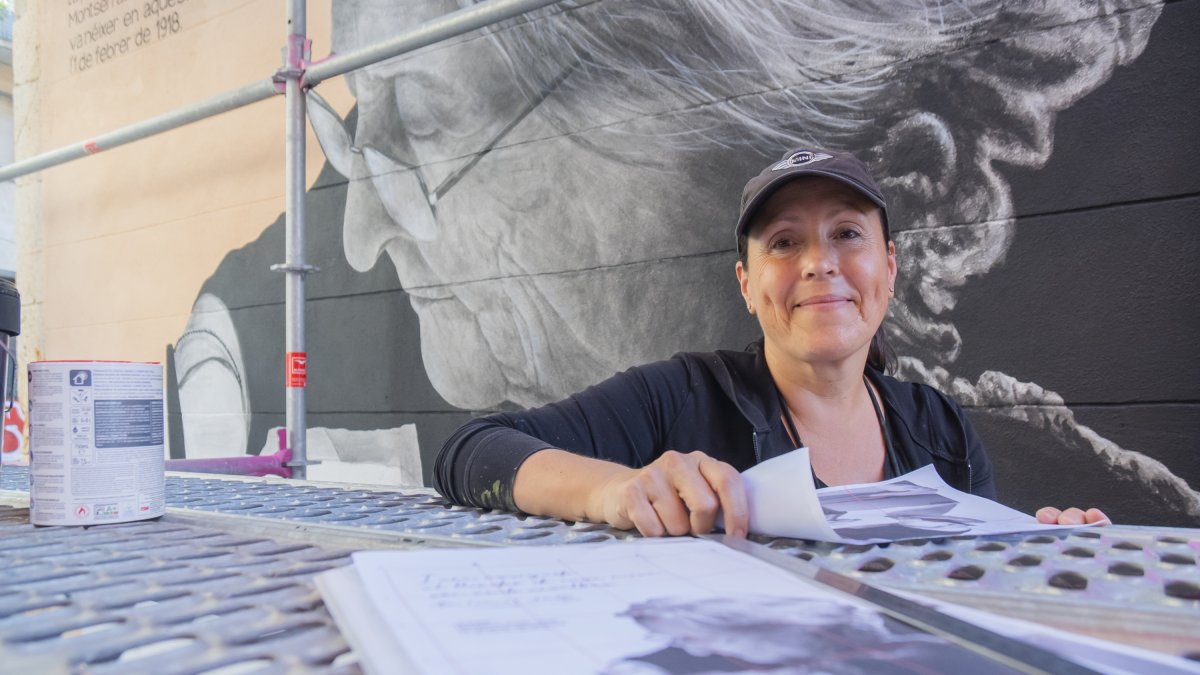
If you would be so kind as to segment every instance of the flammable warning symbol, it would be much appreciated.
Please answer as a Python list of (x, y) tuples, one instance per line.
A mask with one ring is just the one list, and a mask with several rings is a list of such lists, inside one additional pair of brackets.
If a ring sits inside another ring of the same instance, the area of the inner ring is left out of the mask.
[(305, 352), (286, 352), (286, 386), (292, 388), (302, 388), (306, 387), (307, 356)]

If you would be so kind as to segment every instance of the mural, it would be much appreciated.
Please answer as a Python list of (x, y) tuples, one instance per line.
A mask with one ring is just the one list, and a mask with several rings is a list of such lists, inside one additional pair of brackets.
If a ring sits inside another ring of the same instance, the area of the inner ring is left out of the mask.
[[(1159, 2), (1050, 2), (1014, 5), (995, 0), (876, 2), (598, 0), (570, 2), (347, 75), (358, 106), (345, 121), (313, 95), (309, 113), (330, 165), (310, 195), (311, 252), (325, 272), (313, 279), (310, 318), (311, 423), (377, 430), (416, 424), (418, 440), (398, 453), (419, 453), (427, 469), (442, 440), (469, 413), (540, 404), (567, 395), (627, 367), (683, 351), (743, 347), (758, 336), (736, 290), (731, 229), (743, 180), (787, 147), (808, 143), (854, 150), (873, 166), (887, 195), (901, 272), (887, 327), (902, 356), (899, 376), (935, 384), (969, 406), (994, 459), (1002, 500), (1026, 510), (1045, 500), (1100, 504), (1122, 522), (1195, 523), (1200, 514), (1195, 448), (1176, 448), (1160, 457), (1117, 443), (1078, 421), (1074, 409), (1016, 357), (994, 364), (966, 335), (988, 343), (988, 316), (966, 316), (959, 303), (975, 308), (989, 277), (1021, 266), (1010, 259), (1019, 233), (1044, 226), (1025, 221), (1010, 176), (1035, 175), (1052, 160), (1058, 117), (1141, 56), (1164, 9)], [(257, 242), (229, 256), (206, 285), (174, 354), (182, 418), (176, 425), (189, 454), (255, 451), (269, 425), (282, 423), (280, 350), (282, 282), (262, 271), (283, 252), (278, 223)], [(333, 5), (335, 51), (364, 47), (471, 2), (432, 1), (338, 0)], [(1024, 300), (988, 292), (991, 303), (1019, 308)], [(1060, 250), (1035, 250), (1031, 258), (1061, 264)], [(1025, 332), (1062, 332), (1064, 326), (1028, 325)], [(1195, 275), (1178, 292), (1197, 295)], [(1063, 490), (1065, 475), (1087, 478)]]
[(657, 597), (633, 604), (622, 614), (631, 618), (650, 635), (666, 643), (659, 649), (641, 654), (628, 654), (602, 671), (607, 675), (745, 672), (784, 673), (837, 672), (852, 675), (887, 673), (898, 675), (920, 671), (915, 663), (936, 663), (948, 672), (998, 672), (1002, 669), (946, 641), (859, 606), (823, 598), (776, 597), (752, 594), (743, 596), (708, 598)]

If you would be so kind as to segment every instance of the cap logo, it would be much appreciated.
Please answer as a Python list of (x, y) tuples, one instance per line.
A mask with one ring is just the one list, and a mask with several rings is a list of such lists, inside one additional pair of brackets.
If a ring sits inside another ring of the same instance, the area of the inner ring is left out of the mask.
[(770, 171), (777, 171), (790, 168), (803, 166), (833, 158), (832, 155), (826, 153), (807, 151), (798, 151), (785, 159), (778, 162), (770, 167)]

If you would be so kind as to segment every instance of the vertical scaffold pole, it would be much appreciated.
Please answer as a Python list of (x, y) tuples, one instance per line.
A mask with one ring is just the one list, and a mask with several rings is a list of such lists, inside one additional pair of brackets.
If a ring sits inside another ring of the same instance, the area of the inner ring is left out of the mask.
[[(306, 0), (287, 0), (288, 33), (282, 68), (271, 77), (203, 101), (29, 158), (0, 167), (1, 183), (187, 125), (283, 93), (286, 107), (286, 142), (285, 211), (286, 263), (271, 265), (272, 270), (285, 272), (285, 344), (286, 446), (276, 454), (295, 478), (306, 478), (306, 466), (319, 463), (308, 461), (306, 441), (306, 394), (307, 356), (305, 342), (305, 276), (318, 270), (305, 262), (305, 228), (306, 152), (305, 138), (306, 120), (305, 90), (327, 79), (554, 4), (562, 0), (487, 0), (426, 22), (382, 42), (342, 55), (333, 56), (316, 65), (310, 64), (310, 46), (306, 34)], [(252, 472), (276, 468), (255, 458)], [(219, 466), (238, 466), (238, 458), (224, 458)], [(208, 471), (213, 467), (207, 460), (200, 460)]]
[(306, 147), (305, 143), (306, 113), (303, 76), (306, 57), (306, 0), (287, 0), (288, 35), (284, 71), (286, 118), (286, 204), (285, 227), (286, 231), (285, 332), (286, 423), (288, 445), (292, 451), (292, 476), (301, 479), (306, 478), (307, 455), (306, 438), (306, 393), (307, 357), (305, 339), (305, 275), (314, 270), (305, 263), (305, 223)]

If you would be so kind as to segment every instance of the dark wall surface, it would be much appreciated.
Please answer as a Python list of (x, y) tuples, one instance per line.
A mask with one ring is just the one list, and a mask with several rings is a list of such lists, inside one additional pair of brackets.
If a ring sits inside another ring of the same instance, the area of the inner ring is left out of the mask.
[[(1048, 504), (1104, 507), (1119, 522), (1200, 526), (1200, 358), (1194, 345), (1200, 306), (1200, 136), (1193, 113), (1200, 105), (1200, 1), (1107, 3), (1051, 2), (1004, 8), (998, 3), (933, 3), (918, 14), (906, 3), (843, 2), (842, 16), (810, 17), (804, 3), (631, 2), (605, 0), (562, 6), (369, 69), (348, 80), (360, 105), (347, 121), (310, 105), (330, 165), (308, 197), (309, 255), (323, 271), (309, 282), (310, 425), (374, 430), (416, 423), (426, 482), (442, 439), (472, 414), (548, 402), (624, 368), (685, 350), (740, 349), (759, 334), (736, 289), (731, 230), (743, 181), (790, 146), (811, 143), (854, 150), (871, 164), (887, 194), (901, 269), (888, 329), (903, 358), (900, 376), (937, 385), (966, 405), (994, 460), (1001, 500), (1024, 511)], [(245, 391), (245, 451), (257, 452), (269, 427), (283, 424), (282, 279), (265, 270), (284, 255), (279, 221), (255, 243), (229, 254), (202, 291), (226, 307), (195, 314), (198, 331), (221, 338), (228, 379)], [(335, 49), (364, 46), (457, 6), (433, 1), (401, 11), (385, 0), (344, 0), (334, 4)], [(209, 381), (198, 377), (183, 385), (183, 427)], [(181, 382), (206, 357), (180, 339)]]
[[(1200, 127), (1194, 122), (1200, 99), (1200, 43), (1190, 37), (1200, 24), (1200, 2), (1167, 2), (1143, 52), (1131, 66), (1117, 69), (1110, 80), (1058, 116), (1053, 152), (1043, 168), (1001, 168), (1013, 188), (1016, 234), (1003, 267), (971, 284), (955, 311), (965, 346), (957, 368), (969, 378), (985, 370), (1001, 371), (1059, 393), (1076, 421), (1096, 436), (1062, 443), (1061, 436), (1034, 433), (1003, 410), (974, 415), (997, 466), (1002, 500), (1029, 509), (1045, 495), (1067, 494), (1073, 503), (1103, 504), (1123, 522), (1198, 525), (1200, 518), (1179, 507), (1200, 485), (1200, 355), (1194, 340), (1200, 321)], [(1147, 461), (1108, 453), (1115, 446), (1164, 464), (1182, 483), (1164, 484), (1131, 468)]]

